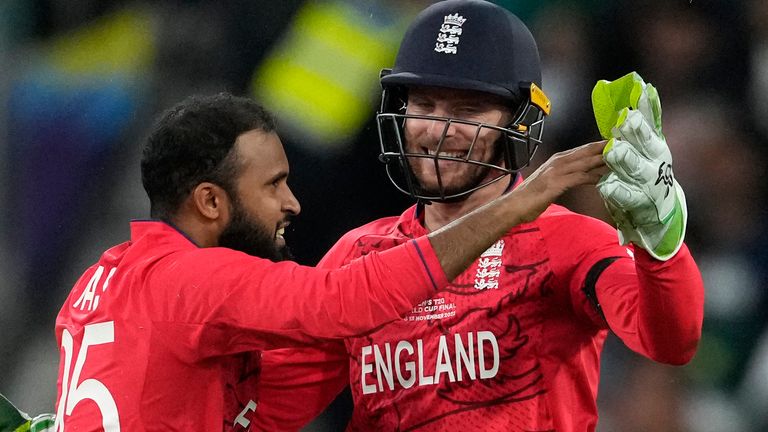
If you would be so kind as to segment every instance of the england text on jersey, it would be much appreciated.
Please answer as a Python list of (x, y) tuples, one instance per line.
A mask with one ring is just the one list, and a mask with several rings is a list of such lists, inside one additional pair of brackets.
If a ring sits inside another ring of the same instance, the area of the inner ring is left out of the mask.
[[(406, 389), (415, 386), (425, 386), (438, 384), (446, 379), (452, 382), (494, 378), (499, 371), (499, 345), (496, 337), (491, 331), (477, 331), (464, 334), (439, 335), (436, 353), (424, 353), (424, 340), (417, 339), (414, 344), (406, 339), (394, 343), (374, 344), (362, 347), (360, 360), (361, 366), (361, 382), (363, 395), (394, 389), (398, 387)], [(434, 358), (434, 365), (424, 362)]]

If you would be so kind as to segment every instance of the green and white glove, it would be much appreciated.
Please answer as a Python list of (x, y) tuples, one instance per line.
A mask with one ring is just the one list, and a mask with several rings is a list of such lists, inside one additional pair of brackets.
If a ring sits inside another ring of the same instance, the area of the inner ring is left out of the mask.
[(28, 415), (17, 408), (6, 398), (0, 393), (0, 432), (54, 432), (54, 414), (42, 414), (30, 419)]
[(612, 171), (601, 179), (597, 187), (617, 227), (621, 244), (633, 243), (643, 248), (656, 259), (667, 260), (676, 254), (682, 245), (687, 223), (687, 207), (683, 191), (673, 175), (671, 154), (661, 128), (661, 106), (657, 90), (651, 85), (645, 83), (638, 73), (633, 72), (614, 81), (599, 80), (592, 92), (593, 110), (601, 135), (609, 141), (603, 152), (603, 158)]

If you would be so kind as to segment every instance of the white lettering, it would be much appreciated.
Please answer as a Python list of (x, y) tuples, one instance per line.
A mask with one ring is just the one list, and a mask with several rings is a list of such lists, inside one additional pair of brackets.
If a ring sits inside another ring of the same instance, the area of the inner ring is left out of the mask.
[(80, 307), (80, 311), (87, 309), (92, 312), (93, 308), (94, 302), (94, 296), (98, 302), (98, 296), (95, 296), (95, 288), (104, 270), (103, 266), (98, 266), (83, 292), (76, 302), (73, 305), (73, 307)]
[(431, 376), (428, 377), (424, 375), (424, 365), (423, 342), (420, 338), (417, 341), (417, 349), (419, 365), (419, 385), (421, 386), (426, 385), (430, 385), (434, 383), (434, 378)]
[(249, 411), (255, 411), (257, 404), (253, 400), (249, 400), (248, 404), (246, 406), (239, 414), (235, 420), (233, 426), (238, 424), (245, 428), (249, 427), (250, 420), (245, 417)]
[(396, 345), (395, 356), (395, 364), (396, 372), (400, 385), (405, 389), (412, 387), (415, 382), (416, 377), (415, 370), (415, 363), (412, 361), (408, 361), (404, 363), (405, 369), (409, 374), (409, 378), (404, 379), (400, 369), (400, 355), (402, 351), (407, 351), (409, 355), (413, 355), (413, 347), (408, 341), (401, 341)]
[(366, 363), (366, 357), (372, 353), (372, 346), (363, 346), (361, 354), (361, 382), (363, 390), (363, 394), (370, 394), (376, 392), (376, 385), (366, 385), (366, 375), (373, 372), (373, 365)]
[(384, 347), (386, 354), (386, 362), (383, 358), (378, 345), (374, 345), (374, 362), (376, 365), (376, 373), (378, 381), (379, 392), (383, 390), (382, 378), (383, 375), (391, 391), (394, 387), (394, 383), (393, 379), (392, 368), (390, 344), (386, 343)]
[[(386, 388), (393, 390), (397, 387), (407, 389), (415, 385), (422, 386), (435, 385), (446, 381), (451, 382), (494, 378), (498, 373), (500, 365), (499, 348), (496, 336), (489, 331), (457, 333), (452, 336), (441, 335), (425, 344), (424, 339), (416, 339), (415, 343), (405, 340), (392, 343), (375, 344), (362, 347), (360, 358), (362, 393), (367, 394), (385, 391)], [(376, 374), (376, 383), (370, 383), (371, 374)], [(425, 367), (425, 363), (434, 365), (434, 371), (430, 368)], [(392, 351), (394, 345), (394, 357)]]
[(458, 380), (462, 382), (462, 369), (461, 365), (463, 364), (468, 375), (471, 380), (476, 380), (475, 367), (474, 351), (472, 351), (471, 347), (473, 346), (473, 334), (468, 332), (468, 342), (467, 344), (471, 349), (466, 350), (462, 342), (460, 334), (455, 334), (456, 367), (456, 375)]
[[(477, 342), (478, 360), (480, 371), (480, 378), (485, 379), (494, 377), (498, 373), (499, 361), (499, 350), (497, 341), (492, 332), (486, 331), (481, 331), (477, 333)], [(485, 341), (490, 342), (493, 350), (493, 365), (490, 369), (486, 369), (484, 354), (484, 348), (483, 346)]]
[(450, 360), (450, 354), (447, 345), (445, 335), (441, 335), (439, 340), (438, 349), (438, 354), (435, 371), (434, 382), (439, 382), (441, 373), (448, 373), (450, 382), (455, 382), (455, 377)]
[[(102, 293), (107, 291), (108, 286), (111, 279), (115, 273), (116, 269), (117, 268), (113, 267), (108, 274), (108, 275), (102, 287)], [(98, 306), (98, 304), (100, 296), (96, 296), (94, 306), (94, 311)]]
[[(104, 266), (98, 266), (81, 295), (73, 305), (75, 308), (79, 307), (81, 311), (86, 310), (93, 311), (98, 307), (100, 296), (96, 294), (96, 288), (104, 272)], [(110, 281), (114, 274), (115, 274), (116, 268), (111, 268), (102, 286), (102, 293), (106, 291)]]

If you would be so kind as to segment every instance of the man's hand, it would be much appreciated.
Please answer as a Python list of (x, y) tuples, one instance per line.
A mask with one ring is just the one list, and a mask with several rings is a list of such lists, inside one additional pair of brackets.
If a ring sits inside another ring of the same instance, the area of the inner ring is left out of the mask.
[(687, 209), (683, 190), (674, 178), (671, 154), (661, 129), (661, 106), (657, 91), (652, 85), (646, 84), (638, 74), (633, 72), (612, 82), (603, 80), (598, 82), (592, 92), (593, 107), (599, 130), (603, 137), (610, 139), (603, 152), (603, 158), (612, 171), (602, 178), (597, 187), (618, 229), (620, 242), (624, 244), (631, 242), (645, 249), (656, 259), (666, 260), (674, 256), (682, 245), (687, 221)]
[(588, 185), (595, 185), (609, 171), (602, 156), (606, 141), (600, 141), (587, 144), (554, 154), (511, 192), (522, 205), (521, 212), (524, 222), (529, 222), (535, 219), (566, 191), (577, 186)]

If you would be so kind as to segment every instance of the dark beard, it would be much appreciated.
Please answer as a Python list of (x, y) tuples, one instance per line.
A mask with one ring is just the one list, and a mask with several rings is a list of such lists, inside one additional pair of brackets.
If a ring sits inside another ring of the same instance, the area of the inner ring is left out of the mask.
[(250, 255), (271, 260), (275, 262), (294, 259), (287, 245), (280, 247), (276, 244), (273, 234), (266, 228), (249, 218), (248, 214), (238, 200), (234, 200), (232, 207), (232, 217), (229, 223), (219, 237), (218, 242), (219, 246), (225, 247), (243, 252)]

